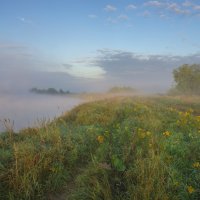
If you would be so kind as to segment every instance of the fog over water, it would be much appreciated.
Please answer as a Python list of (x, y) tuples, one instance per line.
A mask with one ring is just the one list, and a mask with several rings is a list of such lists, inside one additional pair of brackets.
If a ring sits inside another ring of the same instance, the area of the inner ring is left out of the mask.
[[(9, 42), (8, 43), (0, 41), (0, 119), (8, 118), (14, 121), (14, 130), (16, 131), (22, 128), (36, 125), (36, 121), (43, 119), (52, 119), (82, 102), (82, 100), (66, 96), (60, 96), (40, 95), (32, 94), (27, 91), (34, 87), (42, 89), (54, 88), (58, 90), (61, 89), (75, 93), (105, 92), (115, 86), (126, 86), (131, 87), (146, 94), (165, 93), (173, 86), (173, 70), (179, 66), (186, 63), (191, 64), (196, 63), (200, 63), (200, 54), (196, 53), (189, 55), (142, 54), (127, 50), (118, 50), (110, 48), (101, 48), (89, 57), (77, 58), (73, 61), (63, 60), (55, 60), (36, 53), (31, 47)], [(5, 130), (0, 122), (0, 131)], [(30, 51), (30, 55), (26, 53)]]
[[(59, 116), (72, 108), (82, 102), (82, 100), (80, 99), (67, 96), (40, 95), (34, 94), (5, 94), (1, 94), (0, 97), (0, 119), (9, 119), (14, 122), (14, 130), (17, 131), (23, 128), (27, 127), (31, 127), (37, 125), (38, 120), (48, 119), (52, 119)], [(6, 127), (4, 127), (1, 122), (0, 127), (0, 131), (4, 131)]]

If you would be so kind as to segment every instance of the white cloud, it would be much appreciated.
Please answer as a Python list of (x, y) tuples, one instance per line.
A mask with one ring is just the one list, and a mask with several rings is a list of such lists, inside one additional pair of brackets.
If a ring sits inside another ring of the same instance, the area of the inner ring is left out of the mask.
[(32, 21), (23, 17), (18, 17), (17, 19), (22, 22), (24, 23), (31, 24), (32, 22)]
[[(186, 1), (182, 3), (178, 3), (174, 1), (146, 1), (148, 2), (144, 3), (145, 6), (149, 6), (154, 7), (161, 9), (162, 12), (166, 12), (167, 10), (179, 15), (181, 14), (182, 15), (187, 15), (191, 14), (191, 9), (189, 8), (193, 5), (191, 1)], [(164, 16), (163, 14), (162, 16)]]
[(168, 8), (171, 12), (172, 11), (177, 14), (181, 14), (186, 15), (190, 14), (190, 11), (185, 9), (183, 9), (176, 3), (170, 3), (169, 5), (168, 3)]
[(158, 16), (163, 19), (167, 19), (168, 18), (166, 14), (162, 13)]
[(113, 12), (117, 10), (117, 8), (115, 6), (111, 5), (105, 5), (107, 6), (103, 9), (106, 10), (108, 12)]
[(118, 19), (121, 20), (128, 20), (129, 18), (127, 15), (123, 14), (122, 14), (118, 16)]
[(97, 15), (91, 14), (89, 14), (88, 17), (92, 19), (98, 18), (97, 17)]
[(189, 7), (193, 5), (193, 3), (189, 1), (186, 1), (182, 3), (182, 6), (187, 7)]
[(146, 17), (147, 17), (151, 15), (151, 13), (150, 12), (146, 10), (147, 11), (145, 11), (140, 15)]
[(64, 65), (63, 72), (65, 72), (74, 77), (83, 78), (100, 79), (102, 79), (104, 76), (106, 72), (101, 67), (97, 66), (89, 66), (85, 65), (88, 63), (81, 63), (83, 64), (77, 63), (73, 63), (71, 66), (67, 65), (69, 66)]
[(118, 22), (117, 20), (110, 17), (108, 17), (107, 20), (109, 22), (115, 24)]
[(200, 10), (200, 5), (197, 5), (193, 6), (193, 9), (196, 10)]
[(151, 6), (160, 7), (164, 5), (165, 5), (165, 3), (158, 1), (149, 1), (143, 4), (146, 6)]
[(126, 25), (126, 27), (131, 28), (133, 27), (133, 24), (130, 24), (130, 23)]
[(178, 4), (176, 3), (169, 3), (168, 6), (169, 9), (174, 10), (179, 8)]
[(125, 8), (128, 10), (133, 10), (137, 8), (134, 4), (130, 4)]

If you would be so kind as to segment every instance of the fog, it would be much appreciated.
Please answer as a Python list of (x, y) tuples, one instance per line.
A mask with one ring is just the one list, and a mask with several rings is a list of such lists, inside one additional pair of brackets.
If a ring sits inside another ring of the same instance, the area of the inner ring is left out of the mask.
[[(10, 44), (4, 44), (0, 45), (0, 119), (8, 118), (14, 122), (14, 130), (18, 131), (19, 129), (36, 125), (36, 122), (40, 119), (52, 119), (82, 102), (82, 100), (65, 96), (49, 96), (32, 94), (28, 92), (31, 88), (36, 87), (40, 89), (54, 88), (58, 90), (60, 89), (74, 93), (91, 92), (95, 93), (108, 91), (111, 87), (118, 86), (126, 86), (134, 88), (143, 93), (153, 94), (158, 93), (166, 93), (173, 85), (173, 70), (181, 65), (185, 63), (200, 63), (200, 54), (195, 54), (183, 56), (138, 54), (133, 52), (109, 49), (98, 49), (95, 54), (90, 57), (78, 58), (72, 61), (55, 60), (47, 59), (35, 53), (30, 51), (28, 47)], [(5, 130), (1, 123), (0, 131)]]
[[(82, 100), (80, 99), (67, 96), (40, 95), (34, 94), (3, 94), (5, 95), (0, 95), (0, 118), (1, 120), (5, 119), (9, 119), (14, 122), (14, 130), (17, 131), (23, 128), (35, 126), (39, 125), (38, 122), (40, 120), (51, 120), (56, 117), (71, 109), (75, 106), (79, 104)], [(1, 121), (0, 130), (0, 131), (4, 131), (5, 129), (2, 122)]]

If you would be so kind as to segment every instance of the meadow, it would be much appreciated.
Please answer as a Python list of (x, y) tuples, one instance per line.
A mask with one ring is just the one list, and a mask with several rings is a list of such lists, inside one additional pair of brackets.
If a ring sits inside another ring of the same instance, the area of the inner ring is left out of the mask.
[[(17, 134), (10, 129), (0, 135), (0, 199), (6, 200), (29, 199), (43, 199), (96, 200), (200, 200), (200, 97), (173, 97), (165, 96), (139, 97), (125, 97), (115, 97), (103, 100), (86, 103), (78, 106), (69, 112), (51, 122), (42, 121), (39, 127), (23, 129)], [(8, 127), (10, 122), (5, 122)]]

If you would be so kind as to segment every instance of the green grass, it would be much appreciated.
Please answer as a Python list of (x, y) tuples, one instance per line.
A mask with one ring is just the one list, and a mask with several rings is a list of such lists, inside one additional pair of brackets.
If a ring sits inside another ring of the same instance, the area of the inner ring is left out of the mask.
[(66, 199), (75, 200), (170, 200), (195, 200), (200, 199), (200, 98), (150, 97), (146, 98), (142, 97), (118, 97), (84, 104), (77, 107), (65, 115), (50, 123), (45, 123), (39, 128), (31, 128), (23, 130), (18, 134), (5, 133), (0, 136), (0, 199), (50, 199), (54, 193), (66, 194)]

